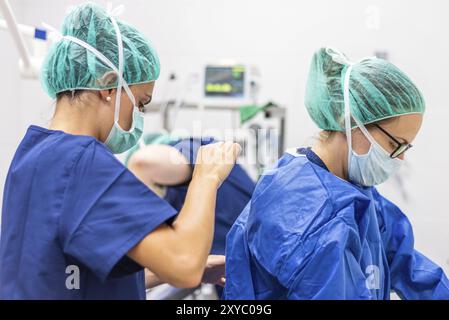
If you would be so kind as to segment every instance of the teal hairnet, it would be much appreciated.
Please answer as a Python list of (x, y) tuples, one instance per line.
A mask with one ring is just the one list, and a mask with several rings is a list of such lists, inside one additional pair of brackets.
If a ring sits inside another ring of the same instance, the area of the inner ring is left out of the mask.
[[(363, 60), (353, 65), (350, 81), (350, 95), (351, 115), (359, 120), (363, 125), (402, 115), (416, 113), (424, 113), (425, 107), (423, 96), (411, 80), (398, 68), (388, 61), (376, 58)], [(346, 56), (331, 48), (322, 48), (316, 52), (313, 58), (306, 87), (305, 104), (309, 114), (320, 129), (332, 131), (344, 131), (344, 103), (343, 90), (344, 78), (349, 62)]]
[[(81, 89), (93, 90), (112, 89), (117, 87), (117, 76), (107, 65), (97, 58), (94, 54), (83, 47), (73, 42), (65, 40), (61, 40), (52, 46), (46, 58), (42, 69), (41, 80), (44, 90), (54, 99), (59, 92)], [(99, 6), (91, 3), (87, 3), (75, 7), (65, 18), (61, 32), (63, 36), (70, 36), (80, 39), (95, 48), (105, 56), (118, 68), (118, 47), (116, 33), (110, 18), (105, 10)], [(124, 69), (123, 78), (130, 85), (155, 81), (160, 76), (160, 64), (158, 56), (151, 44), (139, 31), (116, 18), (122, 36), (124, 55)]]

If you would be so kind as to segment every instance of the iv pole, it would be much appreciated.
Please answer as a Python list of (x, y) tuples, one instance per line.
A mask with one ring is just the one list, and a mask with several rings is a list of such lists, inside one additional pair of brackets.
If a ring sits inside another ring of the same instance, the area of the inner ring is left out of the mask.
[(18, 50), (20, 58), (20, 67), (22, 75), (26, 78), (37, 78), (39, 73), (40, 65), (39, 59), (32, 57), (28, 49), (24, 40), (24, 36), (36, 39), (47, 40), (47, 31), (29, 26), (18, 24), (8, 0), (0, 0), (0, 9), (3, 14), (4, 20), (0, 19), (0, 29), (9, 30), (12, 36), (14, 42)]

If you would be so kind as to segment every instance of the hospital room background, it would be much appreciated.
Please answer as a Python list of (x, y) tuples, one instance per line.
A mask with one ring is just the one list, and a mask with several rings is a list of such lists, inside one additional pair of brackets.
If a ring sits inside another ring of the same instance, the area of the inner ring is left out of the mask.
[[(194, 134), (200, 132), (217, 136), (257, 129), (266, 129), (256, 142), (240, 137), (246, 145), (245, 155), (250, 158), (246, 164), (254, 179), (279, 156), (282, 151), (290, 148), (310, 145), (318, 132), (308, 115), (303, 101), (309, 66), (314, 51), (320, 47), (330, 45), (340, 49), (355, 61), (367, 56), (376, 55), (391, 61), (407, 73), (422, 91), (426, 100), (427, 110), (423, 128), (407, 158), (407, 164), (397, 176), (379, 187), (385, 196), (400, 206), (414, 225), (416, 247), (449, 272), (449, 190), (448, 105), (449, 81), (449, 2), (445, 0), (320, 0), (308, 1), (286, 0), (273, 1), (259, 0), (123, 0), (119, 1), (94, 1), (102, 5), (125, 5), (121, 19), (131, 22), (151, 40), (159, 52), (161, 60), (161, 75), (157, 83), (152, 105), (147, 109), (145, 129), (147, 133), (165, 130)], [(18, 144), (30, 124), (47, 126), (55, 106), (41, 88), (39, 81), (19, 67), (20, 54), (10, 32), (1, 24), (0, 33), (0, 103), (0, 194), (2, 194), (8, 168)], [(85, 1), (53, 0), (15, 0), (10, 3), (18, 23), (24, 26), (42, 27), (44, 23), (59, 28), (68, 7)], [(208, 77), (214, 72), (223, 72), (229, 67), (232, 73), (244, 74), (242, 91), (235, 95), (214, 95), (214, 91), (224, 87), (207, 86)], [(47, 49), (45, 41), (28, 36), (24, 39), (32, 57), (39, 59)], [(242, 121), (242, 111), (238, 108), (244, 105), (262, 106), (257, 114), (247, 121)], [(264, 149), (268, 162), (257, 159)], [(276, 148), (267, 148), (266, 143), (272, 143)], [(272, 106), (264, 109), (268, 102)]]

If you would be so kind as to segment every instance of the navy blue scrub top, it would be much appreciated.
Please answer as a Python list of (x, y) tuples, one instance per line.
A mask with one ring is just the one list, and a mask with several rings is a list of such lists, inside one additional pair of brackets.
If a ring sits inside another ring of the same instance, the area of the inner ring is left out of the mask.
[(0, 299), (145, 299), (145, 293), (143, 268), (126, 256), (127, 252), (161, 224), (177, 214), (176, 210), (150, 190), (119, 162), (102, 143), (92, 137), (71, 135), (31, 125), (17, 150), (9, 170), (4, 190), (0, 247)]
[(298, 153), (306, 156), (309, 161), (322, 168), (326, 170), (327, 171), (329, 171), (327, 167), (320, 157), (314, 152), (312, 150), (309, 146), (308, 148), (300, 148), (298, 149)]
[[(219, 189), (217, 194), (215, 220), (215, 228), (211, 254), (225, 255), (226, 236), (232, 225), (251, 198), (253, 192), (255, 187), (255, 184), (242, 167), (237, 164), (234, 167), (228, 177), (223, 183)], [(203, 145), (213, 143), (214, 139), (210, 137), (203, 137), (200, 139), (191, 138), (185, 139), (172, 143), (172, 146), (185, 156), (193, 170), (199, 148)], [(168, 187), (165, 198), (176, 210), (180, 211), (184, 203), (188, 188), (189, 181), (181, 186)]]

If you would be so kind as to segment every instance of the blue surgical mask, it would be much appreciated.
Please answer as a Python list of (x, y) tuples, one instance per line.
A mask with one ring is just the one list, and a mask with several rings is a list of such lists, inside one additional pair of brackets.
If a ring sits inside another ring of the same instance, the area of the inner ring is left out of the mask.
[(348, 172), (350, 181), (363, 186), (373, 186), (378, 185), (386, 181), (398, 171), (402, 165), (403, 161), (397, 158), (393, 159), (390, 156), (381, 146), (375, 142), (371, 144), (370, 150), (364, 155), (358, 155), (352, 149), (349, 158), (349, 168)]
[[(114, 114), (114, 124), (105, 142), (105, 143), (112, 152), (116, 154), (125, 152), (135, 146), (143, 133), (144, 121), (143, 114), (139, 112), (139, 109), (137, 108), (135, 98), (126, 82), (123, 78), (124, 63), (122, 38), (120, 29), (115, 19), (111, 16), (110, 18), (114, 27), (117, 36), (119, 65), (118, 68), (105, 56), (95, 48), (89, 44), (75, 37), (69, 36), (62, 36), (62, 39), (74, 42), (88, 50), (112, 70), (117, 76), (117, 89)], [(122, 89), (126, 92), (133, 106), (133, 118), (131, 128), (128, 132), (119, 126), (120, 105)]]
[(354, 117), (353, 118), (359, 128), (372, 145), (366, 155), (358, 155), (352, 148), (352, 139), (351, 116), (349, 94), (349, 83), (352, 66), (349, 66), (346, 72), (344, 83), (345, 120), (346, 135), (348, 146), (348, 170), (349, 180), (362, 186), (371, 187), (383, 183), (396, 173), (400, 168), (403, 162), (404, 161), (397, 158), (391, 158), (389, 153), (380, 146), (371, 135), (362, 123)]

